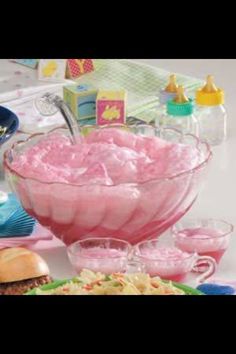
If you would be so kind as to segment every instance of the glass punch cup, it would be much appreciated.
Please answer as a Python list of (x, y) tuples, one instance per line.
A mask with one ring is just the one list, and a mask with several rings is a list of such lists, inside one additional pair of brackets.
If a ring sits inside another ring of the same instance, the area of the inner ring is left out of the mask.
[(188, 252), (190, 253), (195, 252), (201, 256), (209, 256), (215, 259), (218, 264), (228, 248), (232, 233), (234, 229), (233, 225), (232, 225), (225, 221), (214, 219), (193, 219), (185, 218), (176, 223), (172, 228), (172, 234), (174, 242), (176, 247), (184, 252)]
[(167, 102), (166, 112), (162, 118), (162, 122), (161, 126), (167, 128), (173, 128), (179, 130), (184, 134), (192, 134), (198, 137), (199, 133), (199, 126), (198, 121), (194, 114), (194, 107), (193, 100), (189, 98), (185, 95), (183, 86), (179, 86), (177, 89), (177, 93), (175, 98)]
[(200, 130), (199, 132), (201, 140), (206, 142), (212, 146), (219, 145), (226, 140), (227, 136), (227, 113), (224, 106), (224, 91), (220, 89), (215, 86), (213, 76), (208, 75), (205, 86), (203, 88), (196, 90), (196, 101), (197, 115), (199, 122), (199, 126)]
[(172, 246), (168, 247), (163, 247), (159, 246), (159, 240), (154, 239), (141, 242), (135, 246), (134, 245), (133, 255), (135, 259), (144, 265), (146, 273), (147, 273), (152, 277), (158, 276), (163, 279), (183, 283), (185, 282), (189, 274), (199, 268), (204, 263), (205, 268), (200, 276), (196, 279), (197, 283), (201, 283), (213, 275), (216, 269), (216, 262), (212, 257), (206, 256), (200, 256), (195, 252), (188, 253)]
[(95, 238), (90, 238), (75, 242), (68, 247), (67, 251), (70, 262), (77, 274), (79, 274), (84, 268), (96, 272), (101, 272), (105, 274), (120, 273), (145, 273), (145, 265), (137, 260), (132, 259), (131, 254), (132, 249), (130, 244), (123, 240), (108, 238), (99, 237)]

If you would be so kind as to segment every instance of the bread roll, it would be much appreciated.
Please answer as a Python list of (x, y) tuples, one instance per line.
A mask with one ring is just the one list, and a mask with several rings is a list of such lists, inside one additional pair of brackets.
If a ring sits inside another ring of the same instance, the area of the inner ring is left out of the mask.
[(9, 248), (7, 249), (0, 250), (0, 283), (5, 283), (18, 281), (49, 275), (49, 269), (46, 263), (38, 254), (27, 249), (21, 248)]

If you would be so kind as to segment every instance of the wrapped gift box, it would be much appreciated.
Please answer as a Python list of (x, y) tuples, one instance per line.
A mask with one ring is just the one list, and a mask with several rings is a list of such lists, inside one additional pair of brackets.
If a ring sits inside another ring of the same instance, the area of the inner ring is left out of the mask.
[(66, 71), (66, 59), (40, 59), (38, 69), (38, 76), (39, 80), (52, 81), (62, 81), (65, 79)]
[(122, 90), (118, 91), (102, 91), (102, 90), (98, 92), (96, 107), (96, 112), (97, 124), (100, 125), (115, 124), (113, 123), (120, 124), (126, 124), (126, 91)]
[(12, 59), (12, 61), (23, 65), (34, 69), (37, 67), (39, 59)]
[(94, 64), (92, 59), (68, 59), (67, 62), (67, 77), (71, 79), (75, 79), (87, 73), (94, 71)]
[(64, 100), (70, 108), (75, 117), (79, 120), (93, 118), (95, 118), (96, 114), (96, 107), (97, 89), (92, 88), (88, 85), (69, 85), (65, 86), (63, 90)]

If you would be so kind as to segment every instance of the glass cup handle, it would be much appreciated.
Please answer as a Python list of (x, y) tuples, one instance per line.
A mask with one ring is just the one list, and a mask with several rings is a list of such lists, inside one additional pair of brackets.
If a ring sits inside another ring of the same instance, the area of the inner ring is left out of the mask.
[(126, 267), (126, 272), (127, 274), (134, 273), (145, 273), (145, 265), (143, 263), (138, 260), (134, 258), (129, 260), (128, 261)]
[(215, 259), (209, 256), (199, 256), (196, 261), (194, 267), (194, 268), (200, 266), (203, 262), (208, 264), (208, 269), (197, 278), (197, 283), (202, 283), (210, 277), (215, 273), (217, 267), (217, 263), (216, 263)]

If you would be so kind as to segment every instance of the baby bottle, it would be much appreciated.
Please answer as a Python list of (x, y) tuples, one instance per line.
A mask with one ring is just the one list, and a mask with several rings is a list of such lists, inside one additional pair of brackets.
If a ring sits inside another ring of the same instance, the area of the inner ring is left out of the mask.
[(159, 98), (158, 115), (156, 123), (162, 124), (162, 119), (161, 119), (166, 110), (166, 105), (168, 101), (174, 99), (176, 96), (178, 87), (176, 83), (176, 77), (173, 73), (169, 78), (169, 82), (167, 86), (159, 92)]
[(220, 89), (215, 86), (213, 76), (209, 75), (205, 86), (196, 92), (197, 115), (199, 122), (199, 131), (200, 139), (205, 141), (212, 145), (218, 145), (222, 143), (226, 138), (227, 134), (227, 114), (224, 105), (224, 91)]
[(179, 130), (183, 132), (184, 134), (191, 133), (197, 136), (199, 135), (199, 129), (198, 122), (197, 118), (193, 115), (194, 108), (193, 101), (184, 94), (184, 90), (183, 86), (178, 86), (177, 93), (175, 98), (167, 102), (167, 107), (166, 112), (163, 116), (162, 122), (163, 122), (162, 126), (167, 127), (174, 128)]

